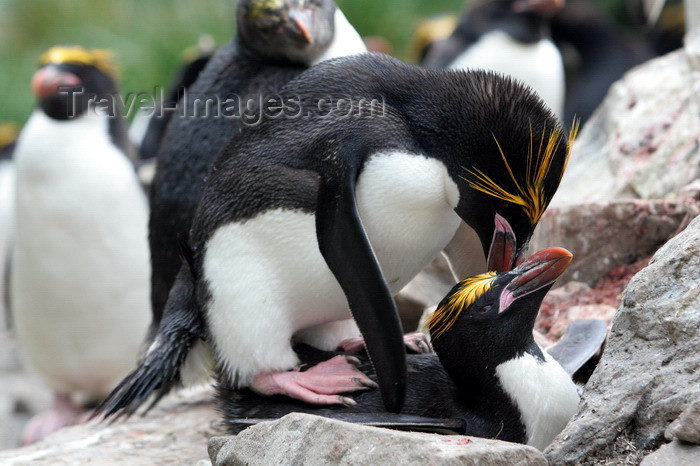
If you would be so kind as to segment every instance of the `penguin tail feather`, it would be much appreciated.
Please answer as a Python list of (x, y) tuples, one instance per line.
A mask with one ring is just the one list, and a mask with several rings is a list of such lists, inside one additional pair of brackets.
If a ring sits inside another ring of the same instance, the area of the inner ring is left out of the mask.
[(95, 418), (116, 420), (124, 416), (128, 417), (135, 413), (148, 398), (154, 396), (153, 400), (143, 412), (144, 415), (157, 404), (159, 400), (174, 388), (182, 384), (181, 369), (185, 362), (190, 351), (198, 339), (205, 339), (205, 321), (195, 305), (194, 281), (189, 264), (183, 264), (172, 290), (163, 318), (153, 343), (138, 367), (123, 380), (98, 406), (90, 418)]

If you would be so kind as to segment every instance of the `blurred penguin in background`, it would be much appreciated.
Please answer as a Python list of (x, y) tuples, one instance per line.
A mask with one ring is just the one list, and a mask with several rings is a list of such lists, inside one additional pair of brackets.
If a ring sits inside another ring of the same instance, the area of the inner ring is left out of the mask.
[(16, 168), (16, 229), (11, 268), (11, 304), (17, 338), (24, 361), (43, 378), (55, 393), (54, 409), (34, 417), (26, 427), (21, 441), (26, 444), (37, 441), (49, 433), (79, 420), (84, 404), (106, 395), (136, 363), (149, 319), (149, 271), (147, 237), (147, 201), (129, 157), (129, 144), (118, 102), (114, 68), (108, 52), (77, 47), (54, 47), (41, 56), (39, 68), (31, 81), (38, 103), (21, 133), (14, 152)]
[(432, 46), (421, 65), (428, 67), (463, 69), (481, 68), (509, 75), (532, 87), (561, 120), (563, 115), (565, 88), (564, 68), (560, 52), (551, 40), (549, 26), (551, 19), (564, 5), (564, 0), (477, 0), (472, 2), (449, 38)]

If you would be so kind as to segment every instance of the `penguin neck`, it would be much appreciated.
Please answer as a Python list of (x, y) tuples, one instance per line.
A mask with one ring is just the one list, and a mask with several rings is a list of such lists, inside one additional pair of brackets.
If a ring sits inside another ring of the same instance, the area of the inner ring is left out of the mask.
[(366, 46), (359, 34), (349, 22), (343, 13), (340, 8), (336, 8), (334, 20), (334, 37), (326, 50), (309, 65), (314, 65), (326, 60), (330, 59), (367, 52)]

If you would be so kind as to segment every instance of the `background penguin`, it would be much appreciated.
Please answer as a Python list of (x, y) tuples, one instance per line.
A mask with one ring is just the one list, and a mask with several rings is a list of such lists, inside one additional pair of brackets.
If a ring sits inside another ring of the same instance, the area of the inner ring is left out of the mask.
[[(532, 332), (541, 302), (557, 277), (564, 272), (572, 257), (568, 251), (560, 248), (549, 248), (535, 254), (511, 272), (497, 273), (491, 272), (467, 278), (456, 285), (441, 302), (429, 323), (429, 327), (436, 354), (409, 355), (407, 400), (402, 414), (441, 418), (458, 418), (464, 421), (466, 429), (463, 434), (529, 444), (543, 450), (564, 427), (576, 411), (578, 404), (577, 389), (569, 376), (553, 358), (535, 344)], [(292, 412), (303, 412), (332, 417), (349, 413), (379, 413), (384, 412), (380, 395), (376, 391), (356, 394), (357, 405), (348, 407), (320, 408), (287, 399), (262, 397), (249, 390), (236, 390), (221, 382), (217, 387), (219, 410), (232, 433), (237, 433), (240, 425), (238, 419), (252, 418), (256, 419), (277, 418)], [(299, 350), (303, 360), (314, 370), (313, 365), (335, 355), (306, 347)], [(362, 360), (360, 369), (370, 375), (373, 371), (366, 354), (359, 353), (351, 355)]]
[[(6, 273), (14, 227), (14, 203), (15, 171), (13, 159), (13, 153), (16, 142), (17, 128), (14, 124), (5, 123), (0, 125), (0, 312), (4, 323), (7, 299), (6, 292)], [(2, 326), (10, 324), (6, 321)]]
[(563, 117), (564, 93), (564, 70), (561, 55), (549, 36), (549, 20), (564, 5), (564, 0), (477, 0), (470, 5), (451, 36), (443, 42), (433, 46), (422, 63), (426, 67), (445, 67), (459, 69), (482, 68), (510, 75), (531, 86), (559, 117)]
[(481, 251), (472, 260), (489, 259), (489, 270), (509, 270), (521, 256), (538, 221), (558, 187), (571, 147), (557, 120), (536, 95), (518, 83), (491, 73), (420, 69), (383, 55), (363, 54), (316, 65), (285, 86), (271, 108), (287, 105), (285, 118), (269, 118), (243, 132), (218, 156), (204, 187), (192, 231), (188, 265), (179, 272), (158, 334), (143, 363), (100, 405), (99, 413), (132, 412), (154, 391), (159, 397), (174, 384), (192, 379), (196, 368), (207, 370), (216, 362), (221, 379), (268, 394), (280, 393), (318, 404), (353, 403), (339, 393), (368, 388), (368, 382), (346, 361), (331, 362), (324, 377), (289, 370), (299, 362), (289, 340), (293, 339), (330, 351), (361, 330), (388, 410), (400, 411), (405, 387), (405, 355), (402, 334), (392, 297), (446, 246), (463, 220), (479, 237)]
[[(309, 66), (329, 58), (364, 52), (366, 48), (363, 41), (332, 0), (240, 0), (237, 10), (238, 31), (234, 40), (217, 51), (190, 90), (187, 102), (180, 102), (188, 117), (173, 117), (162, 143), (157, 160), (158, 167), (151, 192), (150, 243), (153, 270), (152, 283), (153, 333), (157, 328), (165, 303), (181, 264), (178, 241), (187, 239), (203, 181), (215, 157), (241, 126), (257, 124), (257, 110), (262, 96), (275, 95), (282, 86)], [(202, 103), (208, 98), (223, 100), (230, 97), (238, 102), (233, 111), (224, 113), (223, 117), (201, 117)], [(197, 112), (201, 112), (199, 117), (192, 117)], [(241, 117), (225, 116), (230, 113)]]
[[(22, 130), (15, 150), (16, 172), (16, 235), (12, 260), (11, 291), (12, 309), (17, 337), (24, 360), (38, 373), (56, 393), (54, 410), (35, 417), (26, 428), (22, 442), (30, 443), (74, 420), (79, 412), (77, 396), (90, 401), (103, 396), (134, 366), (148, 323), (148, 254), (146, 238), (147, 201), (135, 175), (134, 166), (125, 153), (128, 142), (118, 105), (109, 104), (117, 92), (112, 69), (106, 52), (75, 47), (54, 47), (44, 54), (32, 83), (39, 104)], [(105, 105), (92, 102), (106, 98)]]

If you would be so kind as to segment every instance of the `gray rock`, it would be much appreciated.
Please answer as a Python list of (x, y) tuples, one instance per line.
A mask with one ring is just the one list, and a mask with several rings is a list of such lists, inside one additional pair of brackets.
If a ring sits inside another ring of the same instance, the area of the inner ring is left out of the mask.
[(546, 461), (540, 452), (533, 447), (505, 442), (470, 437), (402, 432), (347, 423), (305, 414), (294, 413), (275, 421), (262, 423), (247, 429), (235, 437), (215, 438), (210, 441), (209, 452), (212, 463), (217, 466), (271, 464), (281, 465), (358, 464), (406, 464), (513, 465), (547, 465)]
[(674, 199), (679, 189), (696, 179), (700, 173), (700, 99), (697, 90), (700, 85), (700, 33), (686, 39), (686, 46), (678, 51), (650, 61), (632, 70), (611, 87), (605, 100), (582, 130), (574, 146), (570, 163), (552, 205), (611, 200), (626, 198)]
[(653, 450), (662, 443), (664, 430), (688, 405), (700, 396), (700, 319), (700, 216), (687, 228), (658, 251), (648, 266), (631, 280), (623, 297), (622, 304), (614, 318), (607, 346), (599, 364), (585, 388), (579, 410), (575, 417), (544, 453), (552, 464), (578, 464), (615, 456), (610, 447), (622, 434), (636, 450)]
[(213, 435), (221, 435), (225, 429), (218, 427), (218, 418), (210, 402), (212, 390), (208, 389), (189, 390), (168, 396), (155, 408), (145, 416), (134, 416), (126, 421), (99, 424), (95, 422), (64, 428), (49, 436), (37, 444), (22, 448), (0, 451), (0, 465), (75, 465), (100, 464), (125, 464), (139, 466), (180, 464), (201, 465), (210, 464), (206, 450), (207, 440)]
[(656, 451), (645, 457), (641, 463), (641, 466), (696, 466), (700, 465), (700, 446), (683, 444), (675, 440), (674, 442), (664, 445)]
[(700, 445), (700, 399), (697, 399), (666, 429), (665, 434), (666, 439), (671, 440), (676, 439), (693, 444)]
[(630, 264), (643, 257), (647, 257), (654, 252), (672, 236), (700, 213), (700, 206), (693, 202), (672, 202), (660, 200), (634, 200), (626, 201), (603, 202), (551, 207), (546, 211), (537, 228), (530, 247), (533, 252), (554, 245), (566, 248), (573, 253), (574, 258), (566, 273), (557, 282), (563, 284), (571, 280), (581, 281), (593, 286), (614, 267)]

